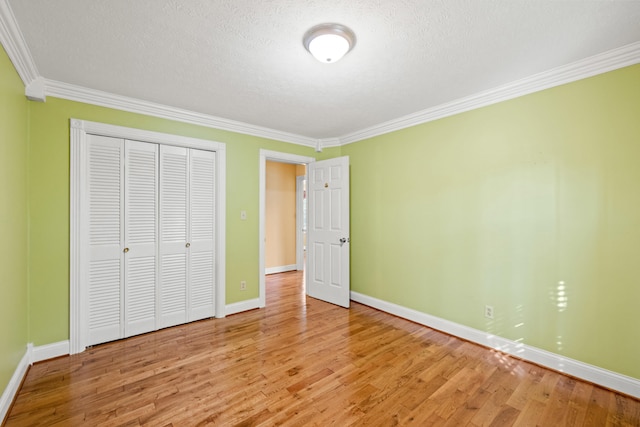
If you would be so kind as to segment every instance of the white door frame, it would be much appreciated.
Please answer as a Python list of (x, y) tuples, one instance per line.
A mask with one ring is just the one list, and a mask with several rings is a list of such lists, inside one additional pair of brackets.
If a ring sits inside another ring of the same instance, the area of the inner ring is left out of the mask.
[(81, 255), (83, 228), (81, 211), (83, 202), (81, 198), (86, 175), (85, 164), (87, 134), (91, 134), (154, 143), (186, 147), (216, 152), (216, 201), (215, 205), (216, 225), (216, 236), (215, 249), (216, 255), (215, 317), (225, 317), (225, 299), (226, 281), (225, 276), (226, 254), (226, 144), (218, 142), (106, 124), (80, 120), (71, 118), (70, 123), (70, 283), (70, 300), (69, 304), (70, 326), (70, 354), (79, 353), (85, 349), (85, 342), (82, 311), (83, 299), (82, 289), (80, 285), (82, 274)]
[(292, 154), (261, 149), (259, 159), (259, 253), (259, 307), (262, 308), (266, 306), (265, 264), (266, 207), (266, 160), (284, 163), (299, 164), (308, 164), (317, 161), (312, 157), (303, 156)]
[(297, 270), (304, 270), (304, 240), (303, 225), (304, 218), (303, 214), (304, 196), (305, 189), (304, 188), (304, 183), (306, 179), (306, 170), (304, 176), (296, 176), (296, 266)]

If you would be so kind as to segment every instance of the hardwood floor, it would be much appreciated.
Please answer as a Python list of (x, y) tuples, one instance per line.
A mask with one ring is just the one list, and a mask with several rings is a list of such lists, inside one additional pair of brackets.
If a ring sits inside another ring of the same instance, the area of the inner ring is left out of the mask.
[(562, 375), (355, 303), (348, 310), (303, 296), (300, 272), (267, 276), (267, 308), (218, 319), (205, 320), (94, 347), (84, 353), (40, 363), (31, 367), (6, 421), (6, 426), (65, 425), (115, 426), (119, 425), (180, 426), (203, 425), (243, 426), (304, 425), (331, 426), (392, 426), (397, 425), (442, 426), (640, 426), (640, 401)]

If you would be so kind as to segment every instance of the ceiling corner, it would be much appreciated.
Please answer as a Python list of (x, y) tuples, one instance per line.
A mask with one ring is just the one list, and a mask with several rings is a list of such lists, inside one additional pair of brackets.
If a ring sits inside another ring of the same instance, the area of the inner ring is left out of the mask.
[(17, 71), (26, 88), (39, 77), (39, 74), (33, 58), (18, 25), (12, 10), (7, 0), (0, 0), (0, 41), (10, 59)]

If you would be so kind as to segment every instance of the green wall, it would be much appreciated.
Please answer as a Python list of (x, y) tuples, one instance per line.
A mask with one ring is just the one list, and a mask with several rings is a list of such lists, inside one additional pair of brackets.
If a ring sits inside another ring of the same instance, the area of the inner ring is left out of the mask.
[[(74, 118), (193, 137), (225, 143), (227, 154), (226, 304), (259, 297), (258, 271), (259, 149), (265, 149), (313, 157), (328, 156), (333, 152), (317, 153), (311, 148), (156, 118), (49, 97), (45, 103), (29, 102), (30, 156), (29, 194), (30, 218), (30, 341), (39, 346), (69, 339), (69, 118)], [(247, 280), (247, 291), (239, 291), (240, 280)], [(245, 221), (240, 221), (240, 210), (246, 210), (249, 218)]]
[[(21, 82), (3, 51), (0, 56), (0, 236), (3, 242), (0, 275), (0, 320), (11, 327), (0, 332), (0, 387), (6, 385), (29, 341), (39, 346), (69, 339), (69, 117), (212, 140), (227, 143), (227, 304), (258, 297), (258, 158), (260, 148), (322, 158), (349, 155), (351, 159), (352, 290), (640, 379), (640, 331), (637, 314), (640, 241), (640, 119), (640, 66), (634, 66), (473, 111), (319, 153), (310, 148), (53, 98), (44, 103), (26, 102)], [(495, 306), (495, 320), (483, 318), (484, 304)], [(247, 280), (248, 291), (239, 292), (239, 280)], [(248, 220), (240, 221), (239, 211), (247, 210)]]
[[(341, 149), (351, 160), (351, 282), (352, 290), (640, 379), (640, 282), (640, 64), (462, 114), (347, 145)], [(484, 318), (484, 305), (494, 306), (494, 321)]]
[(0, 45), (0, 325), (0, 390), (4, 390), (25, 352), (28, 340), (28, 331), (27, 224), (27, 158), (28, 154), (27, 113), (27, 101), (24, 95), (24, 86), (3, 48)]

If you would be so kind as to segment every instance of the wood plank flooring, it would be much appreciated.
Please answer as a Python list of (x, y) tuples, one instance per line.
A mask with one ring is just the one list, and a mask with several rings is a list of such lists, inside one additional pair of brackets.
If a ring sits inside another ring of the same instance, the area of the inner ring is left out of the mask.
[(7, 419), (6, 426), (66, 425), (115, 426), (191, 426), (210, 425), (233, 426), (407, 426), (640, 426), (640, 401), (633, 399), (496, 352), (356, 303), (348, 310), (303, 296), (300, 272), (267, 276), (267, 308), (222, 318), (206, 320), (93, 347), (83, 353), (36, 364), (31, 367)]

